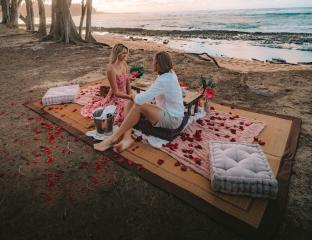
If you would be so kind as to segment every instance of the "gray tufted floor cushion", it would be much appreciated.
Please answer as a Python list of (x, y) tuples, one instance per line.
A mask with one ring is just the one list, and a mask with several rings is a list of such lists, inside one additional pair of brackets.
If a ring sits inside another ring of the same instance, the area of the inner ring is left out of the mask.
[(209, 141), (209, 148), (210, 169), (211, 181), (211, 185), (213, 190), (236, 195), (244, 195), (253, 197), (270, 198), (276, 198), (278, 190), (278, 182), (274, 176), (266, 158), (261, 148), (258, 144), (244, 144), (216, 141)]

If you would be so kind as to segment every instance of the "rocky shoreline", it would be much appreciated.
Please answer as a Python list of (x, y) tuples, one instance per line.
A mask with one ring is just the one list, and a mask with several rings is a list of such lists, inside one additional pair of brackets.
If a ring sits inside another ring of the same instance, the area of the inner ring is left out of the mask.
[(156, 37), (154, 36), (163, 37), (190, 38), (197, 38), (217, 40), (231, 40), (254, 41), (263, 45), (273, 45), (270, 47), (278, 47), (279, 44), (286, 44), (309, 45), (305, 48), (303, 48), (300, 50), (312, 51), (312, 33), (289, 33), (285, 32), (277, 33), (253, 32), (233, 31), (211, 30), (192, 30), (188, 31), (174, 30), (151, 30), (140, 28), (115, 28), (93, 27), (93, 31), (114, 33), (121, 34), (126, 34), (132, 36), (140, 36), (142, 37), (147, 36)]

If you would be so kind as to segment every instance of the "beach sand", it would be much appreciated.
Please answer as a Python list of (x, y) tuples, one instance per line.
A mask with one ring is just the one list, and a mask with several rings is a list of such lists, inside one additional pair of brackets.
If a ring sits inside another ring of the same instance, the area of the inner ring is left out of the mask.
[[(311, 70), (311, 66), (307, 65), (278, 64), (272, 64), (257, 60), (249, 60), (233, 58), (225, 57), (215, 57), (215, 58), (220, 66), (227, 69), (239, 72), (264, 72), (287, 71), (292, 71)], [(149, 51), (165, 51), (178, 52), (182, 53), (182, 50), (168, 47), (166, 44), (161, 44), (154, 42), (150, 40), (144, 40), (144, 37), (134, 37), (130, 38), (114, 34), (107, 34), (105, 35), (95, 35), (95, 38), (100, 42), (108, 44), (112, 46), (115, 44), (120, 42), (132, 49), (141, 49)]]
[[(42, 128), (42, 120), (34, 113), (23, 106), (24, 102), (41, 98), (48, 87), (70, 83), (85, 82), (102, 78), (109, 60), (110, 48), (101, 48), (90, 45), (66, 45), (50, 42), (39, 42), (35, 35), (21, 31), (9, 30), (0, 24), (0, 123), (1, 127), (0, 142), (0, 239), (33, 239), (38, 238), (67, 239), (100, 239), (104, 236), (108, 239), (200, 239), (208, 238), (227, 239), (243, 239), (233, 231), (217, 223), (171, 195), (158, 189), (112, 162), (101, 165), (101, 179), (93, 179), (98, 168), (96, 163), (103, 163), (102, 156), (83, 143), (75, 139), (65, 132), (57, 135), (54, 145), (51, 145), (51, 130)], [(301, 136), (291, 179), (288, 203), (283, 222), (279, 231), (274, 239), (306, 239), (311, 236), (312, 222), (312, 150), (312, 66), (296, 65), (278, 65), (246, 60), (225, 58), (216, 58), (221, 68), (217, 68), (213, 62), (205, 60), (196, 55), (176, 51), (163, 45), (157, 45), (144, 41), (131, 41), (111, 35), (96, 37), (109, 45), (122, 41), (130, 48), (129, 65), (140, 64), (144, 65), (147, 75), (152, 75), (151, 67), (153, 51), (170, 50), (174, 59), (175, 69), (180, 80), (185, 82), (192, 88), (198, 88), (200, 76), (211, 77), (218, 82), (218, 100), (257, 110), (262, 110), (299, 117), (303, 120)], [(52, 165), (46, 164), (49, 150), (43, 147), (53, 146), (52, 153), (53, 160)], [(41, 135), (36, 130), (41, 129)]]

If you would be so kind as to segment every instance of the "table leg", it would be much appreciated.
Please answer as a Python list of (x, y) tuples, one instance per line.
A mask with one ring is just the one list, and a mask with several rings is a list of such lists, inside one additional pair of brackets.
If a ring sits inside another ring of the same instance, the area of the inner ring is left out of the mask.
[(188, 105), (188, 115), (191, 116), (191, 111), (192, 105), (190, 105), (192, 104)]
[(198, 99), (195, 103), (194, 113), (196, 114), (198, 111)]

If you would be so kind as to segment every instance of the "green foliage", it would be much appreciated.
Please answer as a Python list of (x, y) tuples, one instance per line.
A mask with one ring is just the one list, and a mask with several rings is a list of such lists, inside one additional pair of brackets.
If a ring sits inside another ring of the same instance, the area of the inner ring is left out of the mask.
[(144, 71), (144, 67), (143, 66), (135, 65), (137, 66), (132, 66), (130, 69), (130, 73), (135, 72), (139, 73), (138, 74), (137, 78), (138, 77), (139, 78), (143, 75)]
[(201, 76), (202, 87), (204, 91), (207, 87), (211, 87), (209, 88), (213, 89), (217, 88), (217, 84), (211, 79), (208, 80), (208, 82), (205, 78)]

